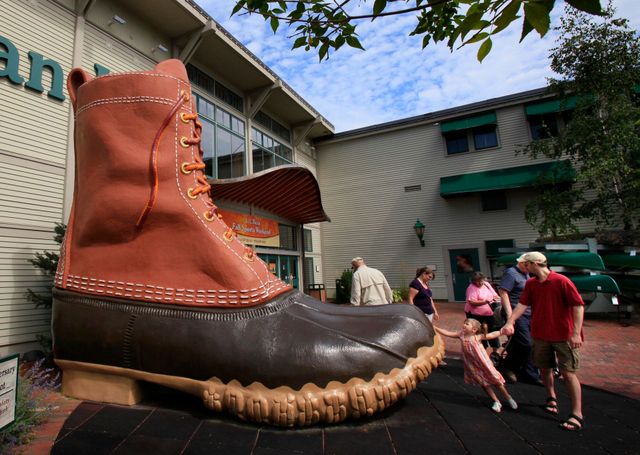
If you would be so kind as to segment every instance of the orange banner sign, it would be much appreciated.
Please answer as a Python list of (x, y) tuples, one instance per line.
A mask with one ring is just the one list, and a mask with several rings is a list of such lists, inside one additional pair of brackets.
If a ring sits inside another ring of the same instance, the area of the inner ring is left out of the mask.
[(259, 246), (280, 247), (279, 232), (279, 226), (277, 222), (270, 219), (219, 209), (223, 217), (223, 221), (238, 235), (238, 239), (245, 243)]

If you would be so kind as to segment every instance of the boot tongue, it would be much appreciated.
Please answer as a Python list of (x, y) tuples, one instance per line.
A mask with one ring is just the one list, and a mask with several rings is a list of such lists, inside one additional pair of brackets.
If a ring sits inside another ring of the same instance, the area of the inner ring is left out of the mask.
[(188, 83), (189, 81), (185, 66), (184, 65), (181, 60), (175, 59), (168, 59), (157, 64), (154, 71), (162, 73), (169, 74), (182, 80)]

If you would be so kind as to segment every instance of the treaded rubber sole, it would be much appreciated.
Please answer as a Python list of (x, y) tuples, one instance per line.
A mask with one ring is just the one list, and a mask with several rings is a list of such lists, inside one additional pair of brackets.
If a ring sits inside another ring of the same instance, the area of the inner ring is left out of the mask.
[(141, 397), (137, 381), (146, 381), (182, 391), (202, 398), (205, 406), (216, 411), (226, 411), (244, 420), (286, 427), (305, 426), (321, 423), (336, 423), (349, 418), (358, 418), (379, 412), (405, 397), (442, 362), (445, 350), (443, 339), (436, 333), (433, 346), (419, 348), (416, 358), (410, 358), (402, 369), (396, 368), (387, 373), (378, 373), (369, 381), (354, 377), (345, 383), (333, 381), (323, 388), (309, 382), (298, 390), (285, 386), (270, 389), (257, 381), (245, 387), (235, 379), (225, 384), (215, 377), (205, 381), (146, 372), (118, 367), (57, 359), (55, 361), (63, 369), (63, 394), (76, 398), (130, 405), (139, 401)]

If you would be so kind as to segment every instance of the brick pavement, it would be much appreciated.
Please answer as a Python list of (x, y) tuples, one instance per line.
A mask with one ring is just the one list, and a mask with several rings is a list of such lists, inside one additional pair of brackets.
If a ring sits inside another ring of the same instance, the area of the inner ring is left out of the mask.
[[(618, 321), (615, 315), (595, 317), (588, 314), (584, 326), (584, 330), (586, 342), (582, 350), (582, 366), (580, 377), (583, 384), (625, 396), (640, 401), (640, 367), (637, 350), (640, 345), (640, 315), (628, 320)], [(64, 397), (57, 393), (53, 393), (50, 398), (57, 410), (49, 421), (37, 428), (34, 439), (30, 445), (22, 448), (22, 453), (30, 455), (45, 455), (50, 453), (51, 448), (67, 417), (74, 411), (81, 401)], [(444, 328), (458, 329), (464, 320), (463, 305), (459, 303), (439, 302), (438, 306), (441, 318), (438, 324)], [(460, 358), (460, 344), (448, 339), (447, 350), (447, 357)]]

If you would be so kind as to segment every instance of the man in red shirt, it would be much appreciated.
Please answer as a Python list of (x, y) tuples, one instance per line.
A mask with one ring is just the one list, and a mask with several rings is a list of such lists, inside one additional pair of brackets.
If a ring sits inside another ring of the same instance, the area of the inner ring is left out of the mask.
[(583, 343), (582, 327), (584, 316), (584, 303), (574, 284), (567, 277), (548, 269), (546, 256), (538, 252), (528, 252), (518, 257), (518, 262), (523, 262), (529, 274), (533, 276), (527, 282), (518, 304), (502, 330), (505, 335), (512, 335), (514, 331), (513, 324), (525, 311), (527, 307), (531, 307), (531, 333), (533, 340), (533, 361), (541, 370), (541, 376), (548, 393), (545, 411), (554, 415), (558, 415), (557, 400), (554, 383), (553, 369), (557, 363), (565, 382), (571, 401), (572, 411), (560, 427), (567, 430), (580, 430), (583, 425), (581, 387), (577, 374), (579, 367), (579, 349)]

